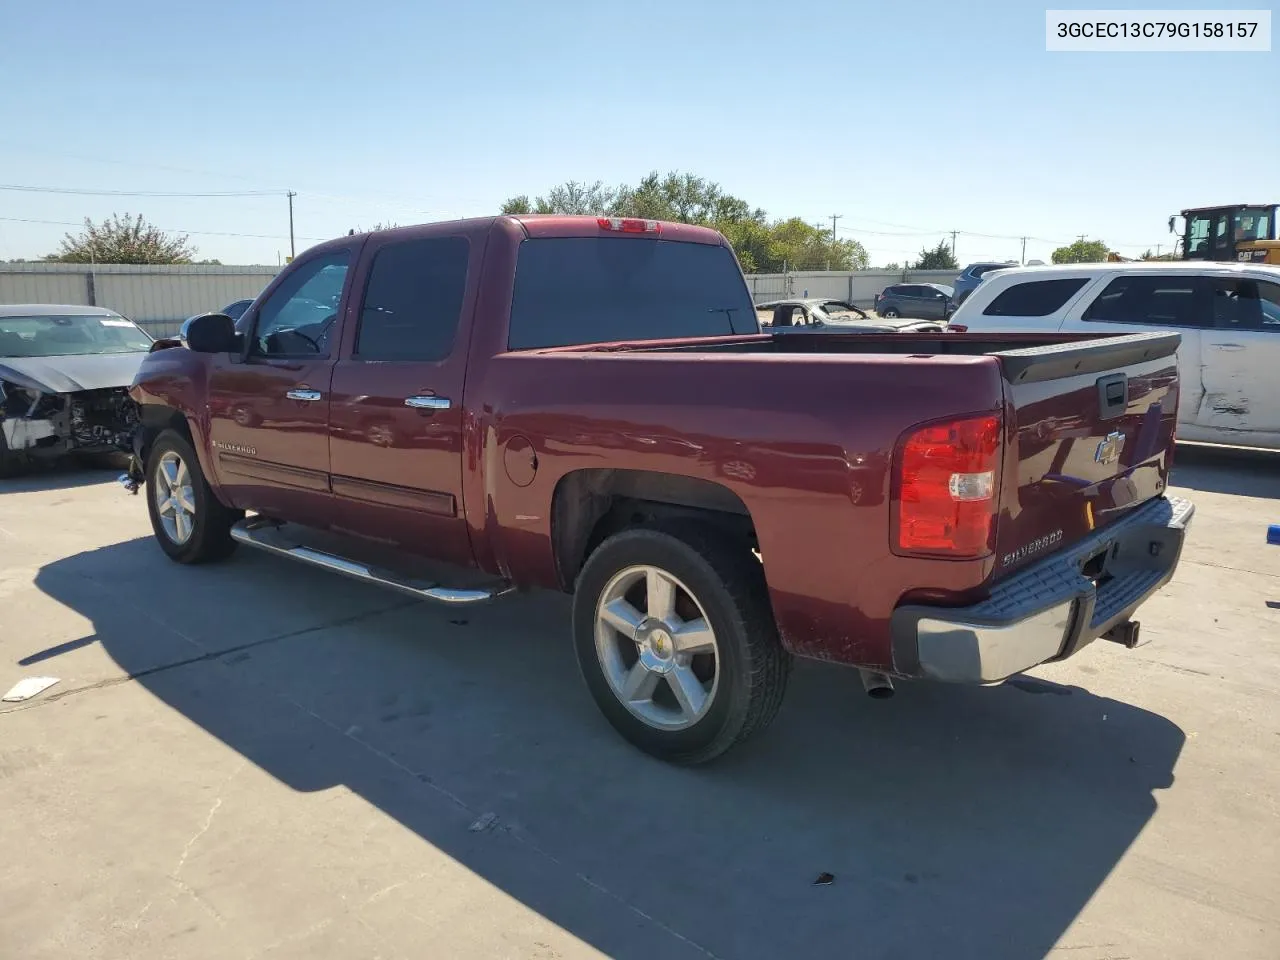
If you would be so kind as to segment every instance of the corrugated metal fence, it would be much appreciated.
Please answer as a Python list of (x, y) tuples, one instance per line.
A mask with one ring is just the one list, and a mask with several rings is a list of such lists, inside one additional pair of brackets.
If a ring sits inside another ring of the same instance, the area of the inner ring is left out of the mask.
[(131, 318), (155, 337), (175, 333), (186, 317), (220, 308), (236, 300), (255, 297), (280, 269), (272, 266), (225, 266), (205, 265), (163, 266), (111, 264), (94, 266), (56, 263), (0, 263), (0, 303), (55, 303), (103, 306)]
[[(95, 266), (54, 263), (0, 263), (0, 303), (60, 303), (104, 306), (130, 318), (156, 336), (173, 334), (187, 316), (218, 309), (237, 299), (255, 298), (281, 268), (268, 266), (221, 266), (211, 265), (155, 266), (109, 264)], [(905, 281), (948, 283), (954, 279), (956, 271), (854, 271), (748, 275), (747, 279), (755, 302), (798, 296), (837, 298), (868, 307), (875, 294), (894, 283)]]
[(808, 297), (838, 299), (869, 308), (876, 294), (892, 284), (903, 282), (936, 283), (951, 285), (957, 276), (957, 270), (936, 271), (885, 271), (870, 270), (838, 272), (800, 272), (784, 274), (770, 274), (748, 275), (747, 280), (756, 304), (770, 300), (797, 297)]

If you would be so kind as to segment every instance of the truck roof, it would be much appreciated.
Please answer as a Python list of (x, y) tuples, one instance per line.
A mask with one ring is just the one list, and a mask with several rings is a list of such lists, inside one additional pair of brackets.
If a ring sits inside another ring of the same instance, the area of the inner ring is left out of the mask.
[[(429, 222), (389, 228), (378, 233), (412, 233), (425, 227), (437, 227), (447, 223), (466, 230), (481, 230), (501, 220), (517, 223), (528, 237), (571, 237), (586, 238), (600, 236), (645, 236), (711, 245), (723, 245), (724, 241), (720, 234), (712, 228), (676, 222), (630, 218), (599, 217), (591, 215), (529, 214), (514, 214)], [(349, 235), (322, 242), (308, 249), (317, 250), (351, 239)], [(645, 224), (649, 229), (630, 230), (622, 228), (624, 224)], [(354, 236), (364, 236), (374, 231), (366, 231)], [(612, 223), (612, 227), (601, 226), (603, 222)]]

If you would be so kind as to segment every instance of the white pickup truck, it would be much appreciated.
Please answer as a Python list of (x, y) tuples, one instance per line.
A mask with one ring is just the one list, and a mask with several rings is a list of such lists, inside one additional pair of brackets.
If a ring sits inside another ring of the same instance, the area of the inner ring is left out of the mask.
[(1180, 440), (1280, 449), (1280, 268), (1258, 264), (1156, 261), (1135, 263), (1103, 263), (1017, 268), (990, 272), (950, 319), (951, 330), (984, 334), (1020, 331), (1121, 333), (1172, 330), (1181, 334), (1178, 362), (1181, 387), (1177, 428)]

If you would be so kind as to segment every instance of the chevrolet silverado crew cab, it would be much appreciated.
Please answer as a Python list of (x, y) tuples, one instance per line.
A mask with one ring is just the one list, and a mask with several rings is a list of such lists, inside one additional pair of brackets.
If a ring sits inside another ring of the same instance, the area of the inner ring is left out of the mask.
[(1176, 335), (765, 333), (736, 259), (721, 234), (698, 226), (614, 218), (504, 215), (346, 236), (311, 248), (284, 269), (237, 321), (212, 313), (187, 322), (183, 338), (157, 341), (130, 388), (142, 416), (126, 486), (143, 485), (158, 546), (181, 564), (225, 559), (239, 543), (447, 605), (478, 603), (518, 588), (572, 592), (572, 639), (586, 684), (604, 715), (633, 745), (672, 762), (704, 762), (765, 728), (780, 707), (793, 656), (855, 666), (869, 692), (885, 696), (902, 677), (985, 685), (1074, 653), (1099, 636), (1133, 645), (1136, 609), (1174, 574), (1192, 505), (1166, 495), (1178, 394)]

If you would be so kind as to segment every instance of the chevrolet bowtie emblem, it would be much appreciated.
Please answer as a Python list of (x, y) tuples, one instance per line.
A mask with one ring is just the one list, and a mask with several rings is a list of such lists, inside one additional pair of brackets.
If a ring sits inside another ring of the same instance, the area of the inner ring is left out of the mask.
[(1117, 461), (1124, 446), (1125, 438), (1121, 432), (1116, 431), (1109, 434), (1100, 441), (1095, 452), (1094, 458), (1097, 463), (1105, 465), (1113, 463)]

